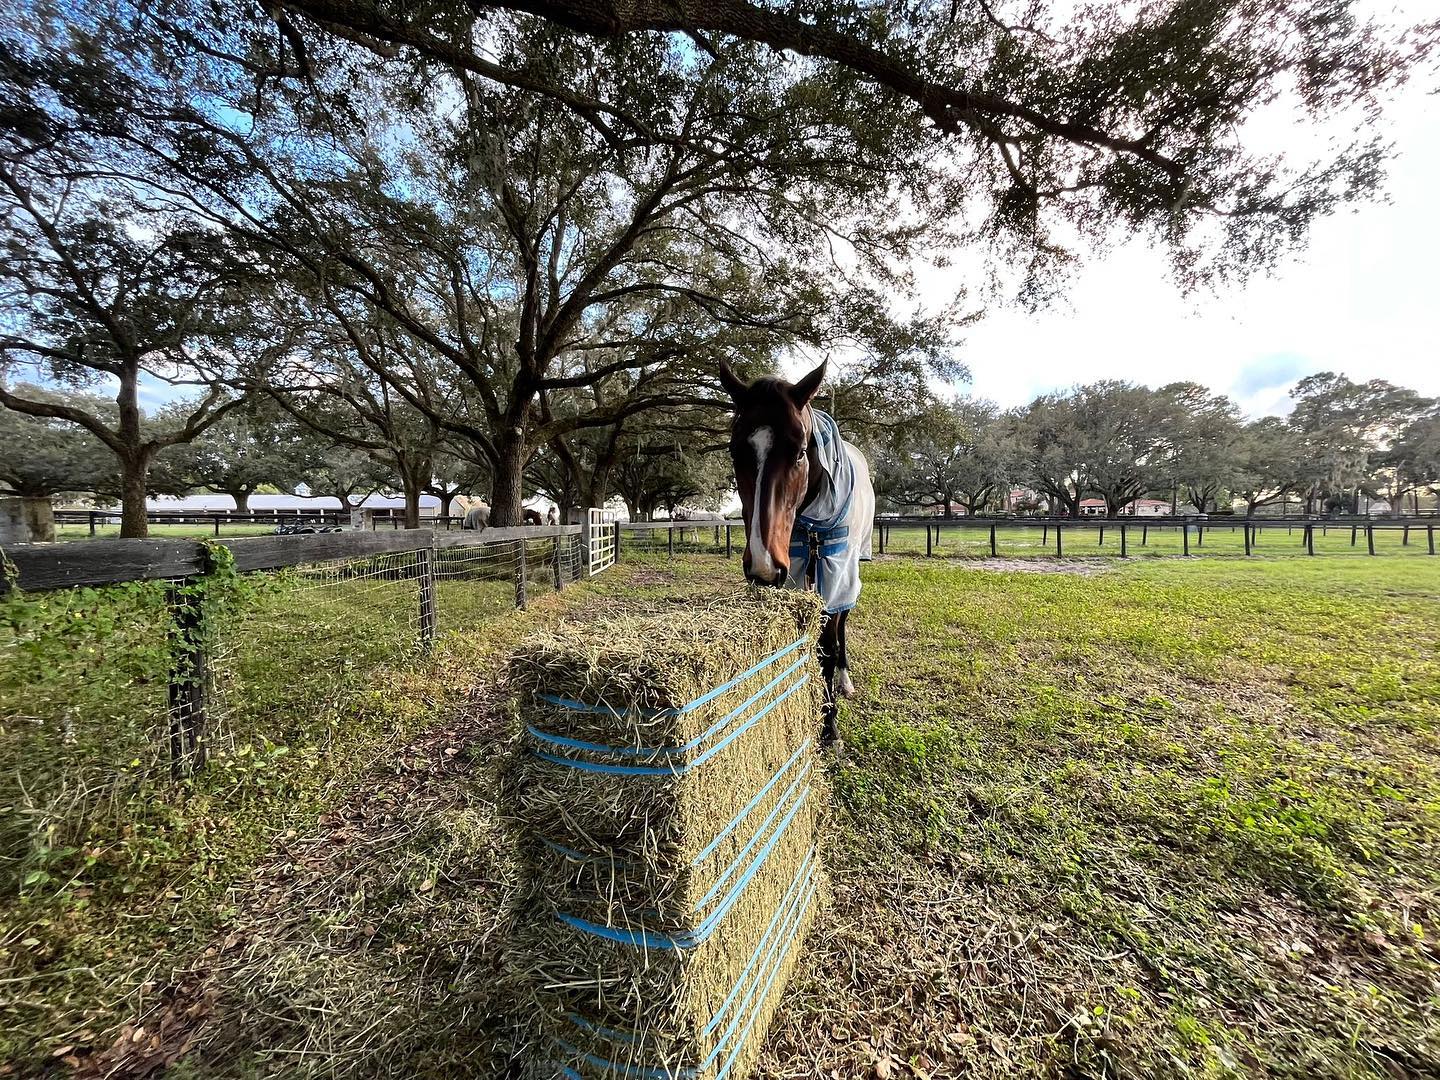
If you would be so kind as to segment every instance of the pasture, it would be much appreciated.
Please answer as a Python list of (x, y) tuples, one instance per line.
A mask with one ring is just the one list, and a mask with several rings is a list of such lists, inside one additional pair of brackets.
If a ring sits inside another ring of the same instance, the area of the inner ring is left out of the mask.
[[(870, 566), (850, 639), (860, 697), (843, 708), (828, 856), (834, 887), (772, 1032), (761, 1067), (765, 1077), (1427, 1076), (1440, 1071), (1440, 604), (1440, 562), (1384, 559), (1037, 561), (1001, 572), (976, 561), (887, 557)], [(662, 607), (735, 590), (739, 565), (712, 555), (640, 555), (629, 547), (616, 570), (510, 613), (502, 582), (442, 581), (454, 599), (430, 657), (409, 647), (410, 606), (387, 605), (384, 577), (322, 583), (277, 573), (250, 592), (226, 663), (243, 676), (214, 769), (178, 793), (147, 778), (140, 735), (152, 693), (148, 586), (32, 609), (6, 627), (1, 746), (7, 827), (52, 815), (27, 849), (6, 844), (0, 929), (0, 1056), (18, 1076), (64, 1067), (89, 1075), (132, 1075), (165, 1065), (177, 1076), (502, 1074), (514, 1050), (505, 1039), (504, 929), (514, 884), (494, 810), (496, 748), (508, 728), (499, 659), (527, 627), (643, 603)], [(38, 784), (32, 724), (78, 686), (86, 689)]]

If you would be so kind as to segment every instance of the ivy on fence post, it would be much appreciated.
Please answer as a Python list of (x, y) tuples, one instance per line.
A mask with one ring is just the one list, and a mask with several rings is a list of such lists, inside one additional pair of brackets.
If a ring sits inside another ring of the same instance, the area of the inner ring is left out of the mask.
[(517, 549), (515, 580), (515, 609), (520, 610), (525, 610), (527, 606), (526, 580), (527, 574), (527, 555), (525, 539), (522, 538), (516, 541)]
[(171, 775), (176, 781), (199, 772), (206, 763), (206, 722), (210, 682), (209, 657), (219, 618), (233, 605), (238, 580), (232, 552), (225, 546), (204, 540), (203, 573), (171, 583), (166, 590), (166, 604), (170, 615), (169, 638), (170, 664), (167, 678)]
[(419, 644), (422, 650), (428, 651), (433, 645), (437, 620), (437, 612), (434, 569), (434, 539), (432, 534), (430, 544), (416, 550), (417, 563), (419, 617)]

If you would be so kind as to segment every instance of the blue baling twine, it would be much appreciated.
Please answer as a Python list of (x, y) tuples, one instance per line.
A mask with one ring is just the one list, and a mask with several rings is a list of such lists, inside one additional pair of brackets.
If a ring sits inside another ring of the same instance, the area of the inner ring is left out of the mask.
[(728, 834), (736, 828), (744, 818), (752, 812), (781, 778), (810, 747), (811, 741), (807, 738), (801, 745), (745, 807), (730, 820), (717, 834), (714, 838), (692, 861), (692, 866), (697, 866), (710, 856)]
[[(751, 801), (724, 826), (711, 841), (692, 861), (691, 867), (698, 867), (741, 822), (752, 813), (763, 799), (810, 747), (811, 741), (807, 739), (767, 782)], [(582, 864), (591, 863), (608, 863), (623, 866), (631, 865), (631, 861), (609, 853), (588, 854), (539, 836), (540, 843), (571, 861)], [(770, 817), (757, 828), (755, 836), (720, 876), (716, 888), (730, 875), (750, 850), (793, 790), (796, 783), (810, 772), (812, 762), (807, 761), (797, 777), (777, 803), (777, 809), (772, 811)]]
[(717, 877), (707, 892), (697, 901), (692, 910), (698, 912), (704, 909), (721, 889), (743, 861), (760, 841), (763, 834), (785, 809), (788, 803), (801, 801), (809, 794), (810, 788), (806, 785), (797, 798), (796, 790), (809, 772), (810, 761), (805, 766), (793, 780), (751, 838), (733, 860)]
[[(817, 890), (813, 877), (815, 852), (812, 847), (778, 905), (761, 939), (735, 984), (702, 1033), (708, 1035), (717, 1028), (748, 983), (748, 988), (734, 1015), (706, 1059), (697, 1066), (677, 1070), (619, 1063), (582, 1051), (557, 1036), (555, 1041), (562, 1050), (596, 1067), (625, 1075), (649, 1078), (691, 1078), (710, 1067), (730, 1043), (744, 1016), (749, 1015), (739, 1041), (731, 1051), (717, 1078), (728, 1072), (770, 993), (781, 966), (797, 934)], [(637, 1044), (638, 1035), (587, 1023), (575, 1013), (566, 1015), (576, 1026), (614, 1042)], [(580, 1074), (566, 1071), (567, 1076)]]
[(695, 929), (672, 935), (595, 923), (572, 915), (561, 913), (556, 916), (568, 926), (607, 940), (638, 947), (666, 950), (678, 950), (696, 947), (710, 936), (733, 907), (756, 873), (769, 857), (780, 839), (788, 829), (809, 793), (809, 788), (794, 803), (746, 870), (716, 908)]
[(712, 746), (695, 758), (686, 763), (660, 766), (636, 766), (584, 761), (538, 751), (534, 756), (549, 762), (587, 772), (622, 776), (643, 777), (673, 777), (682, 775), (703, 764), (712, 758), (807, 682), (810, 677), (808, 673), (792, 684), (781, 694)]
[(592, 705), (554, 695), (544, 694), (540, 695), (541, 700), (573, 711), (607, 714), (618, 718), (629, 713), (637, 713), (647, 718), (653, 718), (684, 715), (701, 707), (795, 650), (805, 643), (807, 638), (803, 637), (763, 659), (747, 670), (729, 681), (684, 705), (673, 709), (650, 710), (628, 709), (622, 712), (609, 705)]
[(538, 740), (564, 748), (622, 756), (656, 756), (683, 755), (697, 748), (733, 721), (768, 692), (803, 665), (808, 658), (808, 652), (793, 663), (744, 702), (733, 709), (704, 732), (683, 746), (650, 748), (642, 747), (616, 747), (579, 740), (542, 731), (531, 725), (527, 725), (527, 732)]

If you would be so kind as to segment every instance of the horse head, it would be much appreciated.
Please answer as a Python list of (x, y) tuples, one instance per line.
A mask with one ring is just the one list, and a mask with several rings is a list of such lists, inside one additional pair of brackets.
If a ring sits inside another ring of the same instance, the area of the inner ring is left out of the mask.
[(747, 385), (722, 359), (719, 372), (722, 385), (733, 400), (735, 411), (729, 447), (741, 501), (746, 534), (743, 562), (746, 578), (755, 584), (784, 585), (790, 566), (790, 542), (795, 519), (818, 479), (819, 467), (814, 461), (813, 422), (810, 405), (826, 374), (825, 362), (794, 384), (768, 376)]

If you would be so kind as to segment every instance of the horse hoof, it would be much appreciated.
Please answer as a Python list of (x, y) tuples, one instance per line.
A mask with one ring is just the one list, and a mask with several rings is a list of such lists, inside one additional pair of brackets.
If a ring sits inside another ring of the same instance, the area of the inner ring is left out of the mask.
[(854, 697), (856, 693), (855, 687), (847, 669), (841, 669), (837, 672), (836, 685), (836, 692), (841, 698), (850, 699)]

